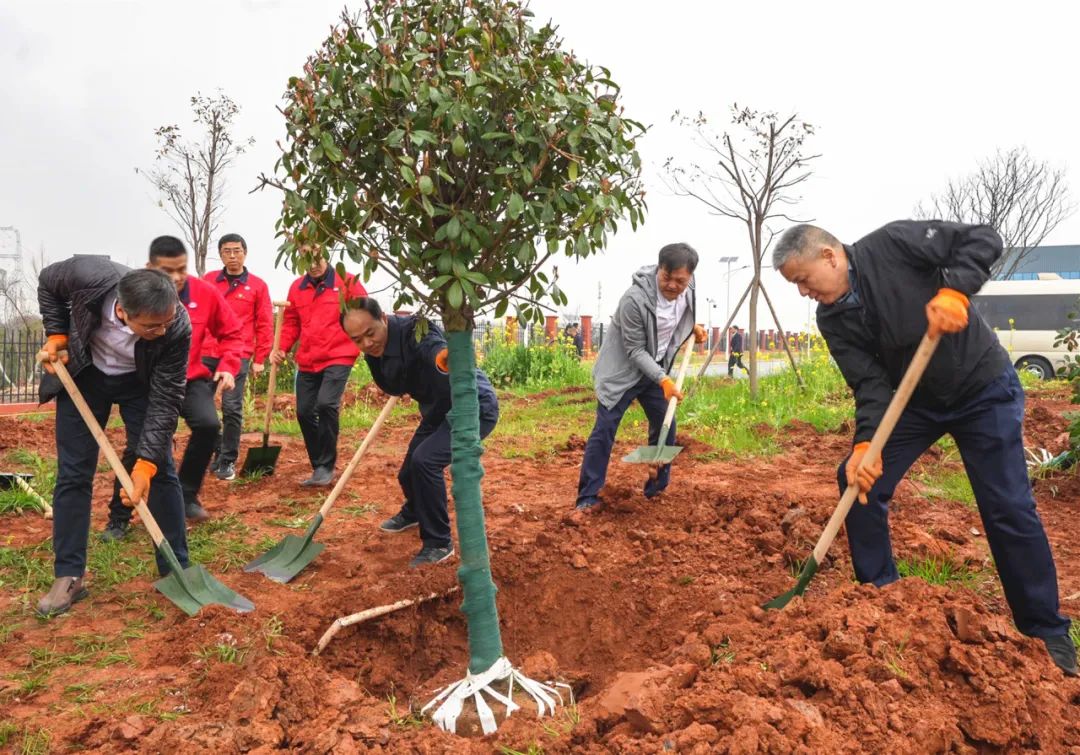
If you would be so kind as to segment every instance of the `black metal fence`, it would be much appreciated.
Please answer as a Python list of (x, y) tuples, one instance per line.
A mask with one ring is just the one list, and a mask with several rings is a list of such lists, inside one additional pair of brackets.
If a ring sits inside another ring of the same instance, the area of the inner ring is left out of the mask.
[(37, 402), (37, 388), (40, 382), (41, 370), (37, 360), (37, 355), (41, 348), (44, 340), (43, 331), (39, 328), (26, 328), (0, 327), (0, 404)]

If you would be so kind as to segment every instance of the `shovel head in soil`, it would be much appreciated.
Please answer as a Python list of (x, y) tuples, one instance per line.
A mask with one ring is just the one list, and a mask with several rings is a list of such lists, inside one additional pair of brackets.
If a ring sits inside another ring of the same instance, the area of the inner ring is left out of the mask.
[(273, 475), (282, 446), (272, 446), (265, 443), (260, 447), (253, 447), (249, 449), (243, 466), (241, 470), (241, 475), (249, 476), (256, 475)]
[(189, 616), (194, 616), (202, 607), (213, 604), (219, 604), (240, 612), (249, 612), (254, 610), (254, 604), (217, 580), (201, 565), (192, 565), (185, 569), (181, 568), (168, 542), (163, 539), (158, 548), (170, 567), (170, 573), (154, 583), (154, 587)]
[(314, 535), (323, 522), (322, 513), (316, 515), (304, 536), (288, 535), (267, 552), (253, 560), (244, 567), (244, 572), (260, 572), (275, 581), (283, 584), (288, 582), (293, 578), (318, 556), (325, 549), (325, 544), (313, 542)]
[(778, 596), (764, 604), (762, 607), (767, 610), (784, 608), (794, 597), (802, 595), (818, 569), (818, 564), (813, 554), (811, 554), (800, 573), (795, 584), (792, 589)]
[(643, 446), (636, 449), (622, 459), (623, 462), (634, 463), (640, 463), (656, 465), (665, 465), (671, 463), (674, 458), (683, 450), (683, 446), (672, 445), (670, 446)]

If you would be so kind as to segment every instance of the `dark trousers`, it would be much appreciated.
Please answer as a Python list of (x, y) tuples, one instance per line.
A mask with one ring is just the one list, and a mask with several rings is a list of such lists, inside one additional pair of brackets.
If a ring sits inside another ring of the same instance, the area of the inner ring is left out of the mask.
[[(647, 378), (642, 378), (638, 383), (624, 393), (617, 403), (609, 409), (598, 403), (595, 423), (586, 445), (580, 473), (577, 502), (595, 500), (605, 483), (607, 470), (617, 430), (626, 411), (635, 399), (642, 405), (649, 423), (648, 441), (651, 446), (657, 444), (668, 403), (659, 384)], [(651, 485), (656, 492), (663, 490), (669, 484), (671, 464), (661, 466), (657, 480)], [(675, 442), (676, 425), (674, 417), (665, 443), (669, 445)]]
[[(197, 502), (197, 496), (203, 482), (220, 428), (214, 401), (215, 382), (208, 378), (188, 381), (180, 414), (190, 429), (190, 436), (177, 474), (184, 504)], [(120, 485), (116, 480), (110, 507), (110, 521), (125, 522), (130, 521), (133, 510), (123, 504), (120, 498)]]
[[(868, 494), (868, 505), (855, 504), (845, 522), (856, 578), (880, 587), (899, 578), (892, 551), (888, 523), (888, 504), (899, 481), (918, 457), (943, 434), (953, 435), (973, 489), (987, 539), (1017, 628), (1027, 636), (1046, 637), (1068, 634), (1069, 621), (1060, 615), (1056, 571), (1048, 541), (1036, 508), (1025, 463), (1022, 436), (1024, 393), (1012, 366), (965, 405), (944, 411), (908, 405), (883, 451), (883, 474)], [(844, 460), (837, 473), (841, 492), (847, 488)]]
[[(82, 576), (85, 571), (93, 481), (99, 453), (98, 445), (65, 391), (58, 394), (56, 411), (57, 479), (53, 496), (53, 545), (55, 556), (55, 576)], [(148, 403), (148, 390), (132, 373), (118, 376), (107, 376), (91, 365), (83, 369), (75, 380), (100, 426), (106, 426), (113, 404), (117, 404), (125, 426), (127, 439), (122, 461), (127, 471), (132, 469)], [(170, 448), (151, 483), (148, 507), (182, 566), (188, 566), (188, 558), (182, 494), (172, 461)], [(163, 576), (169, 570), (166, 562), (157, 555), (158, 570)]]
[[(425, 546), (443, 548), (452, 545), (444, 471), (451, 462), (451, 430), (448, 420), (444, 418), (437, 426), (421, 421), (411, 440), (398, 477), (405, 499), (399, 514), (409, 521), (418, 521), (421, 539)], [(497, 399), (492, 390), (479, 390), (479, 415), (481, 439), (486, 438), (497, 424), (499, 413)]]
[[(242, 359), (239, 374), (235, 377), (235, 389), (223, 392), (221, 400), (222, 430), (217, 442), (218, 465), (235, 464), (238, 458), (240, 440), (243, 424), (244, 391), (249, 369), (250, 359)], [(214, 374), (220, 359), (207, 357), (201, 361)]]
[(347, 365), (332, 365), (319, 372), (297, 372), (296, 387), (296, 412), (312, 469), (325, 468), (333, 469), (336, 463), (339, 428), (339, 413), (341, 398), (352, 367)]
[(728, 376), (733, 377), (735, 365), (748, 372), (748, 368), (742, 363), (742, 351), (738, 352), (731, 352), (728, 361)]

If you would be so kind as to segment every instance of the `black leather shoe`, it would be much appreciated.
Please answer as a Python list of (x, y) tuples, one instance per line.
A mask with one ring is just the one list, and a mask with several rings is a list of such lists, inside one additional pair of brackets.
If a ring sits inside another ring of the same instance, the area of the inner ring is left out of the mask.
[(300, 485), (304, 487), (324, 487), (329, 486), (333, 481), (334, 477), (333, 468), (320, 467), (315, 469), (311, 477), (301, 482)]
[(1042, 639), (1052, 660), (1062, 671), (1067, 676), (1078, 677), (1077, 650), (1071, 638), (1067, 635), (1055, 636)]

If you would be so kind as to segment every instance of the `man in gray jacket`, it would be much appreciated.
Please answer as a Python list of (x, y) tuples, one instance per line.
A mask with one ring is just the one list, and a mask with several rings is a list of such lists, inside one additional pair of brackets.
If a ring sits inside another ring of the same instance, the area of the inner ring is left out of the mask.
[[(634, 274), (632, 284), (622, 297), (605, 336), (593, 372), (595, 390), (598, 402), (595, 424), (587, 443), (580, 473), (576, 509), (587, 512), (598, 506), (617, 429), (625, 412), (635, 399), (642, 405), (649, 422), (649, 445), (657, 443), (668, 401), (673, 397), (682, 398), (668, 372), (681, 345), (692, 334), (698, 344), (706, 340), (706, 330), (695, 322), (694, 271), (698, 263), (698, 253), (686, 243), (665, 245), (660, 251), (657, 265), (643, 267)], [(663, 466), (644, 483), (644, 494), (651, 499), (667, 487), (670, 477), (669, 464)], [(675, 424), (673, 420), (666, 443), (675, 443)]]

